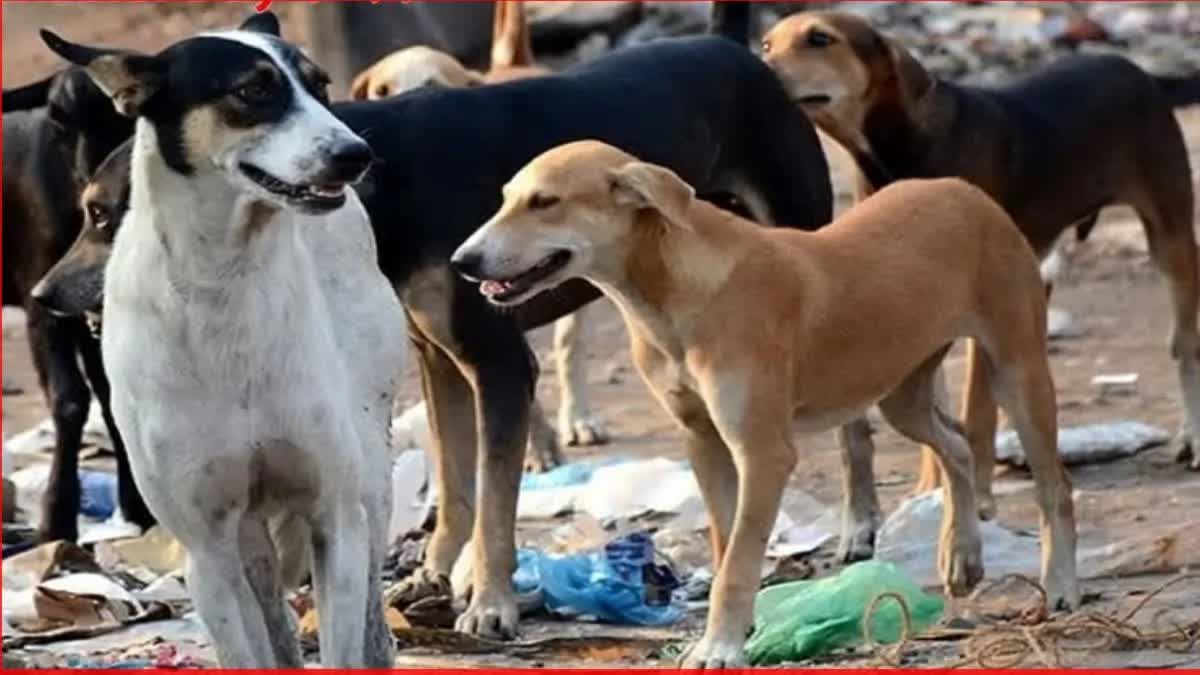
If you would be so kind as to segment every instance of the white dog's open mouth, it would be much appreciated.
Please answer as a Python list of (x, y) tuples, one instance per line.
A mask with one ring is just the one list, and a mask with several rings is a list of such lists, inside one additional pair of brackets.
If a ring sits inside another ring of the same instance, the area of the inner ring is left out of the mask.
[(564, 268), (570, 261), (572, 254), (565, 250), (559, 250), (544, 258), (529, 270), (510, 278), (501, 280), (485, 280), (480, 285), (480, 292), (494, 303), (502, 304), (521, 297), (529, 291), (538, 283), (547, 279)]
[(314, 210), (331, 210), (341, 207), (346, 201), (346, 183), (339, 182), (301, 185), (287, 183), (248, 163), (242, 163), (238, 166), (246, 177), (271, 193), (283, 197), (296, 204)]

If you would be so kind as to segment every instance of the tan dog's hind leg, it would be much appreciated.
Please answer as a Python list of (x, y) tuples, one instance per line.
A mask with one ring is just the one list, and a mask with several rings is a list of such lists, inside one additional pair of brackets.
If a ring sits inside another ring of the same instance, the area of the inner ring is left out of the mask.
[(863, 417), (840, 428), (838, 432), (843, 468), (843, 503), (842, 528), (838, 554), (838, 558), (845, 562), (852, 562), (871, 558), (874, 553), (875, 537), (882, 520), (882, 512), (875, 487), (873, 467), (874, 446), (871, 437), (872, 432), (869, 422)]
[(1055, 390), (1046, 355), (1044, 336), (1028, 335), (1026, 340), (1008, 338), (1009, 344), (985, 345), (992, 372), (994, 395), (1006, 412), (1016, 430), (1034, 478), (1038, 505), (1041, 512), (1042, 582), (1051, 609), (1069, 609), (1078, 607), (1080, 598), (1076, 569), (1076, 532), (1070, 478), (1058, 454)]
[(587, 305), (555, 322), (554, 339), (554, 350), (561, 401), (558, 412), (558, 439), (561, 444), (569, 446), (580, 446), (604, 444), (608, 441), (608, 434), (602, 423), (593, 417), (587, 390), (587, 376), (585, 360), (588, 337), (594, 320), (592, 306)]
[(970, 448), (957, 422), (938, 405), (937, 380), (945, 350), (942, 350), (912, 373), (897, 389), (879, 403), (879, 407), (886, 419), (900, 433), (915, 442), (925, 444), (935, 452), (947, 479), (943, 521), (939, 538), (938, 567), (946, 592), (954, 596), (962, 596), (971, 590), (983, 576), (982, 550), (970, 471)]

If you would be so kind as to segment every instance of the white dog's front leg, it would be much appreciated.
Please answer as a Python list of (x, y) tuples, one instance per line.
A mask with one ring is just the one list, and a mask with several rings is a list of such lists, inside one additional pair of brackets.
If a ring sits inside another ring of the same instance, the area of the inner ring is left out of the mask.
[(365, 510), (358, 496), (342, 498), (322, 517), (313, 521), (313, 569), (319, 619), (319, 639), (322, 667), (361, 668), (365, 666), (364, 652), (368, 598), (370, 538)]
[(213, 536), (207, 539), (203, 547), (188, 547), (189, 556), (186, 577), (190, 595), (212, 638), (219, 664), (225, 668), (272, 668), (281, 666), (276, 662), (269, 633), (260, 607), (244, 572), (236, 537)]

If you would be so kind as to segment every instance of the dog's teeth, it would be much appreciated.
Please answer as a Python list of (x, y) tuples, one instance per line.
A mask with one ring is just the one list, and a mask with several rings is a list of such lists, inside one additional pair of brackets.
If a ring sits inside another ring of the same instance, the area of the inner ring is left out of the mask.
[(489, 280), (481, 283), (480, 288), (481, 292), (487, 295), (495, 295), (501, 293), (507, 288), (507, 284), (503, 282)]

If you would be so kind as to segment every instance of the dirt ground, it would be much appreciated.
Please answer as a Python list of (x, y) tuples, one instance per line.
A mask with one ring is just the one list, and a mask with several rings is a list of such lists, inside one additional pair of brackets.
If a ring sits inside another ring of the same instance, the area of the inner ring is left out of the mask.
[[(1169, 323), (1166, 289), (1148, 259), (1139, 224), (1126, 209), (1109, 209), (1090, 240), (1073, 248), (1071, 268), (1056, 287), (1052, 305), (1069, 312), (1084, 335), (1055, 343), (1051, 357), (1059, 398), (1061, 425), (1132, 419), (1175, 431), (1182, 418), (1174, 369), (1167, 350)], [(74, 40), (128, 44), (150, 50), (194, 29), (198, 20), (204, 27), (226, 25), (242, 17), (246, 7), (168, 7), (160, 5), (68, 6), (63, 3), (4, 3), (3, 8), (3, 82), (8, 88), (47, 74), (57, 63), (36, 38), (35, 28), (48, 24)], [(1152, 525), (1200, 522), (1200, 476), (1173, 462), (1174, 448), (1160, 447), (1114, 463), (1076, 467), (1073, 471), (1081, 546), (1136, 535)], [(624, 327), (612, 306), (603, 300), (587, 359), (594, 403), (614, 436), (611, 445), (570, 451), (574, 459), (617, 452), (631, 457), (681, 456), (677, 433), (632, 370)], [(3, 398), (3, 430), (6, 437), (41, 420), (46, 413), (21, 333), (4, 330), (3, 375), (24, 387), (24, 394)], [(840, 458), (832, 433), (804, 440), (801, 461), (792, 484), (830, 505), (840, 503)], [(880, 424), (876, 470), (885, 509), (890, 510), (912, 489), (918, 465), (917, 449)], [(1101, 594), (1092, 608), (1105, 609), (1128, 604), (1130, 596), (1157, 584), (1156, 577), (1085, 583), (1085, 591)], [(999, 521), (1012, 528), (1037, 530), (1037, 513), (1029, 490), (1001, 491)], [(1090, 655), (1079, 662), (1097, 666), (1149, 666), (1177, 662), (1180, 657), (1163, 652), (1143, 651)], [(548, 354), (549, 333), (544, 330), (532, 335), (544, 363), (539, 395), (549, 411), (557, 402), (557, 391)], [(1136, 392), (1125, 396), (1101, 396), (1091, 381), (1096, 374), (1138, 373)], [(1195, 168), (1200, 170), (1200, 107), (1180, 112)], [(916, 664), (943, 665), (951, 662), (956, 651), (949, 643), (914, 648)], [(964, 362), (958, 348), (948, 360), (951, 382), (957, 392)], [(288, 32), (302, 41), (296, 19), (304, 7), (282, 7)], [(414, 366), (401, 395), (409, 403), (419, 399)], [(999, 485), (1030, 481), (1023, 472), (1008, 471), (998, 478)], [(526, 626), (526, 634), (555, 634), (555, 624)], [(494, 663), (498, 657), (454, 657), (454, 663)], [(836, 665), (862, 665), (870, 660), (861, 654), (840, 660)], [(1165, 601), (1194, 607), (1182, 590)], [(846, 173), (839, 163), (838, 179), (844, 188)]]

